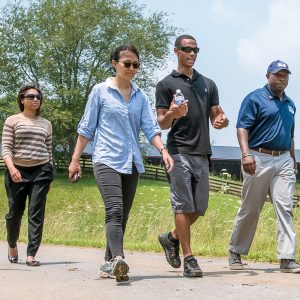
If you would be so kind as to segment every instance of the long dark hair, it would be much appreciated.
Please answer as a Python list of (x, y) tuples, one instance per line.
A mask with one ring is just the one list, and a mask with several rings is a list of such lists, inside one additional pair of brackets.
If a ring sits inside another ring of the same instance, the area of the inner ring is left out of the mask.
[(43, 101), (43, 96), (41, 90), (37, 87), (33, 85), (28, 85), (21, 87), (21, 88), (18, 93), (17, 98), (17, 102), (19, 106), (21, 112), (25, 111), (24, 110), (24, 104), (22, 103), (22, 99), (24, 98), (26, 91), (30, 90), (31, 89), (35, 89), (41, 97), (40, 104), (40, 105), (36, 112), (36, 115), (40, 116), (40, 109)]

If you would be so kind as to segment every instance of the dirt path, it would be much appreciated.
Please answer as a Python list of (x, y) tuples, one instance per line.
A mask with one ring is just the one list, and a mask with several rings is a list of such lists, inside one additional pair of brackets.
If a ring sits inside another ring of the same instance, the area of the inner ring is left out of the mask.
[(276, 264), (265, 264), (249, 262), (246, 271), (232, 271), (228, 270), (227, 258), (197, 258), (204, 273), (204, 278), (189, 279), (182, 276), (182, 270), (175, 270), (170, 267), (162, 254), (127, 252), (126, 260), (130, 266), (130, 281), (125, 284), (118, 284), (112, 279), (99, 279), (98, 272), (100, 261), (103, 257), (103, 251), (98, 249), (42, 245), (37, 258), (41, 260), (41, 266), (35, 268), (25, 266), (25, 244), (19, 244), (19, 252), (20, 262), (16, 264), (10, 264), (7, 259), (7, 243), (2, 241), (0, 245), (0, 299), (23, 299), (27, 300), (44, 299), (54, 300), (59, 299), (104, 299), (111, 300), (118, 299), (122, 300), (133, 299), (149, 299), (153, 300), (160, 299), (166, 300), (171, 299), (223, 299), (290, 299), (300, 299), (300, 274), (286, 274), (280, 273)]

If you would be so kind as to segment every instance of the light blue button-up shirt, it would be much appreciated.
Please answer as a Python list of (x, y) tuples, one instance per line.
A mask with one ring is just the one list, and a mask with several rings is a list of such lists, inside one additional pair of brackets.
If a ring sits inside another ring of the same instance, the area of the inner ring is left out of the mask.
[(140, 129), (142, 130), (148, 141), (151, 142), (153, 137), (161, 132), (153, 113), (144, 93), (136, 84), (132, 83), (132, 90), (130, 99), (127, 103), (113, 84), (110, 77), (105, 82), (95, 85), (90, 93), (84, 114), (78, 126), (77, 130), (78, 134), (83, 136), (90, 140), (93, 140), (93, 154), (92, 159), (94, 164), (98, 162), (106, 165), (121, 173), (128, 174), (132, 174), (132, 164), (134, 163), (139, 173), (144, 173), (144, 167), (140, 149), (139, 140)]

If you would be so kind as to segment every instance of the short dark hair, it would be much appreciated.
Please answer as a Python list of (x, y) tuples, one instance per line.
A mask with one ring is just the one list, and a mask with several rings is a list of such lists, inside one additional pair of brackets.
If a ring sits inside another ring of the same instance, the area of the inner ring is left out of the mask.
[(18, 93), (17, 97), (17, 101), (21, 112), (25, 111), (24, 110), (24, 104), (22, 102), (23, 97), (24, 99), (25, 93), (25, 92), (31, 89), (35, 89), (41, 97), (40, 104), (39, 108), (37, 110), (36, 115), (40, 115), (40, 108), (42, 104), (43, 97), (42, 93), (40, 89), (34, 85), (28, 85), (21, 87), (21, 88)]
[(175, 46), (176, 47), (181, 46), (181, 43), (183, 39), (191, 39), (195, 41), (197, 40), (193, 37), (193, 36), (185, 34), (183, 35), (182, 35), (176, 38), (175, 43), (174, 47)]
[(113, 61), (111, 60), (119, 61), (120, 57), (120, 52), (127, 50), (128, 50), (134, 53), (138, 58), (139, 61), (139, 54), (137, 48), (132, 44), (125, 44), (123, 45), (118, 47), (111, 53), (110, 60)]

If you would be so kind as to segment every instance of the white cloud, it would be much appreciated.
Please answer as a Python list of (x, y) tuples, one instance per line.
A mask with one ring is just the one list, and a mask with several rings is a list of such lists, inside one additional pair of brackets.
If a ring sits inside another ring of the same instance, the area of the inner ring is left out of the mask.
[(279, 59), (287, 62), (291, 67), (293, 73), (293, 66), (299, 65), (300, 39), (300, 0), (274, 0), (269, 2), (268, 15), (266, 18), (266, 22), (259, 27), (251, 36), (239, 40), (237, 51), (239, 60), (242, 68), (255, 72), (261, 73), (271, 61)]
[(236, 7), (235, 1), (226, 0), (228, 1), (220, 0), (215, 0), (211, 6), (210, 7), (213, 19), (218, 23), (223, 23), (234, 20), (238, 19), (238, 13)]

